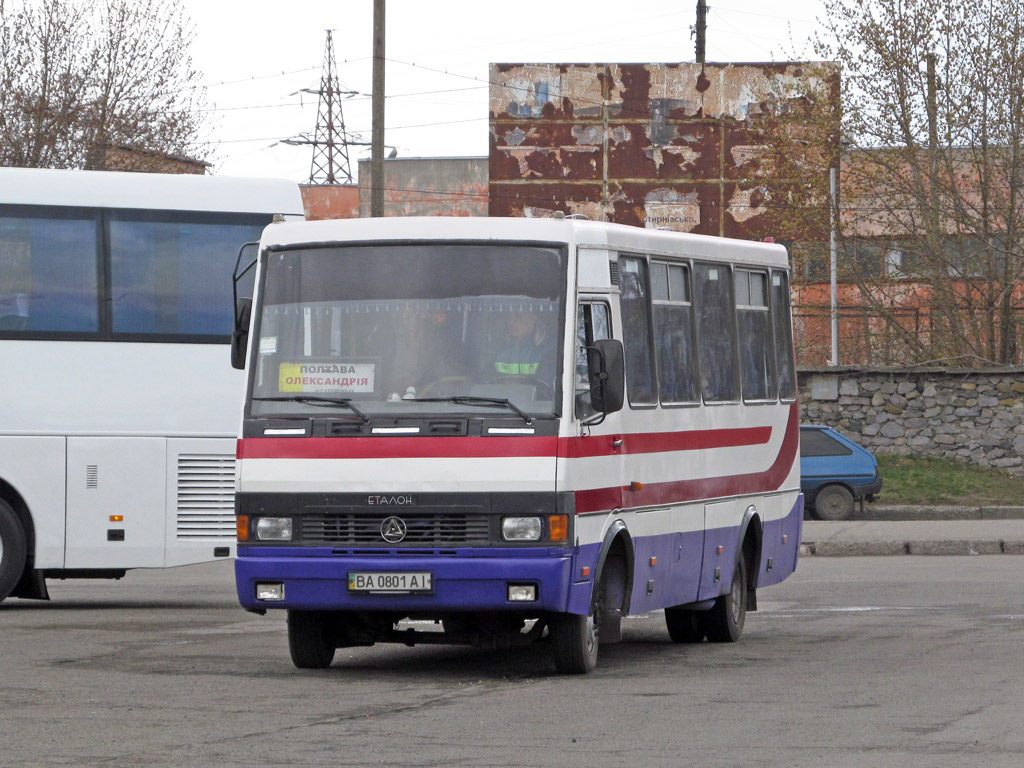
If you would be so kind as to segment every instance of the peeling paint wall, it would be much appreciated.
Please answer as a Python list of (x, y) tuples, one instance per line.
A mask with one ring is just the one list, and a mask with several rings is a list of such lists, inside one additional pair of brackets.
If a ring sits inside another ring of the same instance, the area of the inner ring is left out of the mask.
[[(409, 158), (387, 158), (384, 163), (385, 190), (384, 195), (384, 216), (488, 216), (488, 160), (483, 157)], [(359, 160), (359, 215), (366, 218), (370, 215), (371, 172), (369, 160)]]
[[(767, 106), (796, 93), (798, 80), (805, 75), (800, 63), (730, 65), (710, 63), (702, 73), (697, 64), (492, 64), (490, 70), (490, 216), (545, 216), (558, 211), (634, 225), (744, 238), (794, 239), (794, 232), (779, 231), (783, 217), (768, 216), (772, 200), (782, 199), (793, 180), (781, 178), (771, 132), (778, 129), (779, 119)], [(821, 172), (827, 179), (828, 167), (822, 163)], [(826, 70), (829, 80), (837, 71)]]

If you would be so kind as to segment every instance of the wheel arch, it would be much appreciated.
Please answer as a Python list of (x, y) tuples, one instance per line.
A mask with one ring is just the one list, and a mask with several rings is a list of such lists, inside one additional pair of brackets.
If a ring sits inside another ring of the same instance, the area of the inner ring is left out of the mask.
[(621, 557), (624, 565), (624, 594), (621, 607), (623, 615), (628, 614), (629, 610), (634, 578), (634, 562), (635, 556), (632, 538), (625, 523), (621, 520), (615, 520), (609, 527), (605, 534), (596, 564), (593, 582), (594, 586), (592, 597), (593, 600), (609, 557)]
[(763, 548), (763, 526), (761, 517), (752, 503), (746, 508), (740, 525), (736, 555), (736, 564), (741, 557), (745, 560), (747, 576), (748, 610), (756, 610), (756, 594)]

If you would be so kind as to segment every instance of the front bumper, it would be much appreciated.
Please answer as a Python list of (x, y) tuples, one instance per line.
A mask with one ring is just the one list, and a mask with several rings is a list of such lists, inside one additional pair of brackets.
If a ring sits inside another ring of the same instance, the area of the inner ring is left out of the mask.
[[(236, 587), (240, 604), (248, 610), (281, 609), (396, 612), (405, 615), (481, 611), (542, 611), (565, 612), (573, 604), (589, 604), (591, 578), (573, 580), (574, 557), (571, 550), (533, 552), (521, 550), (475, 549), (462, 554), (402, 556), (384, 552), (380, 555), (338, 556), (313, 556), (295, 549), (240, 546), (235, 563)], [(432, 594), (366, 594), (348, 592), (349, 571), (370, 572), (430, 572), (433, 578)], [(532, 602), (508, 602), (508, 584), (531, 584), (537, 586), (537, 600)], [(256, 599), (256, 583), (280, 583), (284, 585), (284, 601), (265, 601)]]

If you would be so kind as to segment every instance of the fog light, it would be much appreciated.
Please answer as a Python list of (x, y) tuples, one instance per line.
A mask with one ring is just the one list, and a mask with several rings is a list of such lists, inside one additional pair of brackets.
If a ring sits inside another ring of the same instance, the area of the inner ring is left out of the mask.
[(542, 530), (541, 519), (537, 517), (507, 517), (502, 520), (502, 538), (507, 541), (540, 541)]
[(509, 602), (533, 602), (537, 600), (537, 589), (536, 585), (521, 585), (509, 584), (507, 587), (507, 598)]
[(285, 594), (284, 583), (256, 583), (256, 599), (266, 601), (283, 601)]
[(292, 518), (266, 517), (257, 518), (256, 525), (256, 536), (260, 540), (290, 541), (292, 538)]

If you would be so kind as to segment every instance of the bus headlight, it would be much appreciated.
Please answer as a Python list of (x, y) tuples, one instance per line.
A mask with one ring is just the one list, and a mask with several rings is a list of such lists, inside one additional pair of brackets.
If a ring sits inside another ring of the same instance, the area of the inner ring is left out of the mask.
[(292, 519), (280, 517), (262, 517), (257, 519), (255, 528), (257, 540), (289, 541), (292, 539)]
[(540, 541), (542, 533), (542, 525), (540, 517), (507, 517), (502, 519), (502, 538), (507, 541)]

